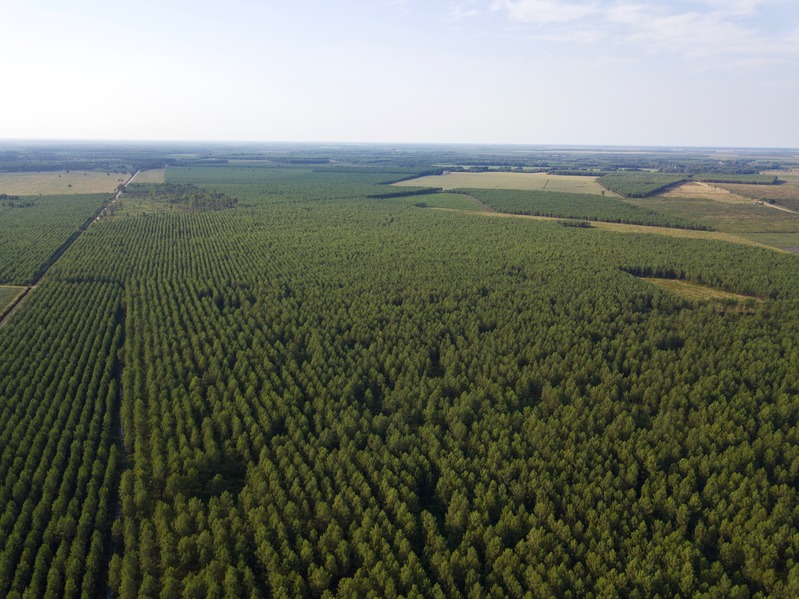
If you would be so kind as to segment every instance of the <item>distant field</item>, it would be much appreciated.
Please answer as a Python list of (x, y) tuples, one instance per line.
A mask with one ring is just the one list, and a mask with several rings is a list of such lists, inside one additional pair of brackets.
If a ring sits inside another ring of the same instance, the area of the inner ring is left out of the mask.
[(447, 190), (459, 188), (496, 189), (539, 190), (597, 195), (610, 194), (596, 182), (595, 178), (583, 176), (550, 175), (545, 173), (520, 173), (502, 172), (462, 173), (458, 172), (441, 175), (433, 175), (396, 183), (397, 186), (408, 186), (439, 187)]
[(764, 174), (773, 175), (777, 176), (779, 180), (790, 182), (797, 184), (799, 184), (799, 168), (793, 168), (786, 171), (781, 170), (769, 171), (764, 171)]
[(799, 210), (799, 178), (792, 178), (785, 177), (785, 183), (774, 185), (754, 185), (732, 184), (718, 184), (719, 187), (734, 193), (754, 199), (764, 201), (772, 201), (778, 204), (794, 210)]
[(639, 200), (628, 200), (630, 203), (645, 207), (665, 215), (687, 219), (707, 225), (719, 231), (747, 236), (751, 234), (776, 233), (799, 233), (799, 215), (779, 210), (769, 206), (754, 204), (724, 203), (708, 199), (692, 198), (682, 198), (658, 196)]
[(799, 254), (799, 232), (794, 233), (751, 233), (747, 234), (748, 238), (759, 243), (778, 248), (790, 252)]
[(137, 183), (152, 183), (159, 184), (165, 182), (165, 177), (166, 167), (161, 169), (152, 169), (139, 172), (135, 177), (134, 182)]
[(654, 197), (667, 198), (681, 198), (679, 199), (691, 198), (706, 199), (721, 202), (737, 204), (751, 204), (755, 201), (751, 198), (742, 196), (725, 189), (707, 183), (697, 182), (686, 182), (672, 188)]
[(81, 194), (113, 192), (119, 184), (128, 180), (130, 174), (81, 171), (54, 171), (48, 172), (0, 173), (0, 193), (15, 195), (52, 195)]

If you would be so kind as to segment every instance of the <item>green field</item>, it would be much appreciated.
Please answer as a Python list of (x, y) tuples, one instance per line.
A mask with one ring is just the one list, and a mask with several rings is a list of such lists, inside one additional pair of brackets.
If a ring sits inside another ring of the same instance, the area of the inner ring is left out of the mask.
[(628, 201), (643, 208), (647, 208), (672, 218), (690, 219), (719, 231), (733, 234), (780, 248), (798, 245), (797, 241), (799, 234), (799, 215), (758, 204), (744, 204), (717, 202), (712, 200), (669, 197), (655, 197)]
[(481, 172), (479, 173), (451, 172), (447, 174), (428, 176), (400, 182), (394, 185), (402, 186), (438, 187), (447, 190), (462, 188), (497, 189), (540, 190), (569, 193), (600, 195), (608, 192), (596, 182), (595, 178), (583, 176), (550, 175), (546, 173)]
[[(799, 568), (797, 434), (799, 415), (799, 256), (724, 241), (726, 234), (604, 222), (585, 228), (485, 210), (464, 194), (440, 193), (386, 198), (387, 157), (376, 154), (362, 167), (177, 165), (166, 170), (167, 184), (135, 185), (66, 248), (0, 333), (0, 597), (341, 597), (794, 596)], [(767, 226), (743, 206), (652, 198), (635, 205), (609, 196), (479, 189), (469, 192), (489, 203), (528, 198), (576, 218), (589, 208), (661, 219), (732, 223), (748, 235)], [(37, 231), (43, 238), (9, 262), (33, 265), (77, 218), (102, 205), (101, 197), (45, 198), (26, 208), (0, 213), (0, 241), (13, 248)], [(790, 214), (762, 207), (775, 228), (788, 227)], [(317, 159), (303, 146), (297, 160)]]

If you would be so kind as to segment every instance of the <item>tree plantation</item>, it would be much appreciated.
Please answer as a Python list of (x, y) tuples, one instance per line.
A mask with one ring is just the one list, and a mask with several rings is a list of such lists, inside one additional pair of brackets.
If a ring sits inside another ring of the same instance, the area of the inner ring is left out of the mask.
[[(165, 184), (134, 185), (117, 200), (94, 196), (38, 199), (32, 208), (8, 208), (32, 230), (25, 252), (0, 211), (0, 245), (17, 253), (0, 255), (0, 284), (26, 283), (63, 243), (66, 247), (0, 330), (0, 597), (471, 597), (627, 596), (790, 597), (799, 590), (799, 255), (717, 241), (609, 231), (585, 225), (584, 218), (672, 226), (675, 221), (610, 197), (469, 189), (489, 205), (513, 212), (571, 217), (581, 226), (460, 210), (463, 194), (393, 195), (385, 183), (414, 173), (352, 160), (353, 167), (268, 162), (169, 165)], [(760, 299), (744, 311), (682, 298), (646, 281), (653, 276), (688, 281)], [(107, 201), (108, 209), (81, 232), (79, 226)]]

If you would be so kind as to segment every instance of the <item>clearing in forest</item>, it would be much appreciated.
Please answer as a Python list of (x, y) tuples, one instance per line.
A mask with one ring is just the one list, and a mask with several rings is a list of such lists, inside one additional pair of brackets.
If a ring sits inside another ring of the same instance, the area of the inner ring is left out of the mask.
[(727, 190), (707, 183), (693, 181), (683, 183), (656, 196), (664, 198), (691, 198), (706, 199), (720, 202), (738, 204), (750, 204), (755, 203), (753, 199), (742, 196)]
[(641, 279), (660, 288), (676, 294), (686, 299), (693, 301), (707, 301), (737, 304), (745, 302), (749, 304), (762, 303), (762, 299), (749, 296), (722, 291), (714, 288), (683, 280), (675, 279), (653, 278), (646, 277)]
[(23, 196), (38, 195), (49, 195), (82, 194), (112, 192), (121, 184), (127, 181), (130, 177), (130, 173), (80, 171), (50, 171), (46, 172), (24, 172), (0, 173), (0, 193)]
[(403, 186), (438, 187), (447, 190), (459, 188), (535, 190), (588, 194), (596, 195), (611, 194), (596, 182), (596, 178), (589, 176), (552, 175), (545, 173), (522, 173), (489, 171), (477, 173), (467, 172), (454, 172), (441, 175), (432, 175), (395, 183), (394, 185)]

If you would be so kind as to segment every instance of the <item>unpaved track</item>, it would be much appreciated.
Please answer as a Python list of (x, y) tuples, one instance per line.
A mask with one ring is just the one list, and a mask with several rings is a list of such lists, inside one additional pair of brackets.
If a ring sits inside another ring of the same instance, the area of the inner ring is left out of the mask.
[(799, 212), (780, 205), (767, 203), (768, 202), (764, 202), (762, 205), (775, 209), (790, 213), (792, 214), (799, 215)]

